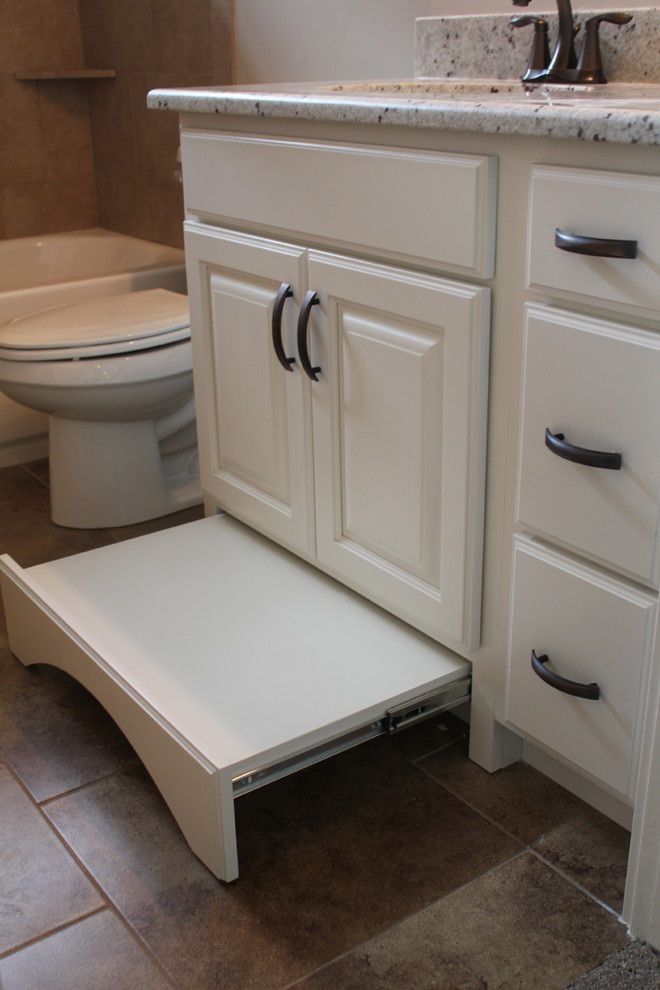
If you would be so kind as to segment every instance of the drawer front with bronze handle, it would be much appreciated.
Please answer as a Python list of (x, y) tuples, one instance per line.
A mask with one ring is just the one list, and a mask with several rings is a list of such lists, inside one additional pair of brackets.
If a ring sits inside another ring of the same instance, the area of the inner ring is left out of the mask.
[(651, 638), (657, 604), (656, 598), (526, 537), (517, 537), (514, 548), (514, 573), (508, 665), (506, 716), (509, 726), (532, 738), (622, 795), (630, 795), (634, 776), (636, 733), (640, 694), (644, 690), (648, 669)]
[(660, 335), (636, 327), (596, 320), (548, 307), (529, 305), (526, 310), (517, 521), (531, 530), (651, 586), (658, 586), (660, 514)]
[(590, 303), (595, 306), (653, 318), (660, 313), (660, 223), (660, 177), (534, 165), (531, 175), (527, 260), (527, 286), (532, 289)]

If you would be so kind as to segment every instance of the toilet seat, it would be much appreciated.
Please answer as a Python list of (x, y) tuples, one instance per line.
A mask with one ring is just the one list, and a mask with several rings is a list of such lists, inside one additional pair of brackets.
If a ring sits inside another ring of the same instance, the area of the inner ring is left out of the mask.
[(78, 303), (51, 308), (14, 319), (0, 327), (0, 358), (17, 362), (48, 361), (54, 362), (119, 355), (165, 346), (190, 339), (190, 324), (187, 296), (164, 289), (154, 289), (99, 297)]

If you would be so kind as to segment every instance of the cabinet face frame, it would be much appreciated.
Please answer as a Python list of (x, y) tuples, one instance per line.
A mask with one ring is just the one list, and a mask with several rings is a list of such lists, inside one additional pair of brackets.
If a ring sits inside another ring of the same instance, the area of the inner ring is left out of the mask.
[[(204, 491), (230, 513), (306, 557), (313, 557), (315, 549), (311, 435), (310, 388), (298, 361), (288, 373), (277, 361), (271, 338), (271, 320), (274, 298), (283, 282), (291, 285), (294, 296), (285, 303), (282, 322), (285, 353), (295, 355), (295, 315), (306, 290), (306, 251), (300, 247), (188, 222), (185, 233), (197, 408), (201, 478)], [(224, 333), (220, 307), (224, 304), (246, 333)], [(240, 448), (249, 451), (251, 463), (242, 464), (231, 452)], [(223, 351), (241, 379), (240, 388), (232, 383), (232, 368), (223, 364)], [(222, 410), (229, 425), (223, 436)], [(270, 445), (264, 430), (271, 429)], [(273, 448), (270, 459), (266, 447)]]

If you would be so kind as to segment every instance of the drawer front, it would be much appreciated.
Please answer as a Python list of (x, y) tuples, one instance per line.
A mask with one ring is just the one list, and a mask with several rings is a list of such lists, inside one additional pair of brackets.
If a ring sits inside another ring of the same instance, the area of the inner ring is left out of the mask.
[[(520, 537), (515, 543), (512, 612), (508, 663), (507, 722), (621, 794), (631, 796), (637, 715), (646, 670), (656, 604), (651, 597), (579, 565)], [(539, 656), (548, 655), (548, 669), (574, 682), (599, 684), (600, 700), (589, 700), (565, 694), (541, 680), (531, 668), (532, 649)]]
[(496, 197), (496, 159), (487, 157), (422, 152), (382, 147), (247, 136), (186, 129), (181, 136), (186, 207), (189, 214), (217, 217), (224, 223), (253, 226), (398, 260), (413, 260), (483, 277), (493, 276)]
[[(517, 521), (651, 585), (658, 585), (658, 532), (660, 528), (660, 335), (627, 326), (589, 319), (546, 307), (528, 306), (526, 311), (525, 352)], [(622, 454), (620, 470), (588, 466), (563, 458), (546, 446), (546, 429), (577, 447)]]
[[(596, 304), (611, 303), (627, 307), (641, 315), (651, 315), (660, 312), (660, 184), (660, 177), (539, 166), (532, 169), (527, 266), (527, 285), (532, 288), (554, 290), (574, 296), (586, 297)], [(597, 238), (634, 240), (638, 243), (637, 257), (633, 259), (615, 259), (570, 253), (555, 246), (555, 232), (557, 228), (565, 232)]]

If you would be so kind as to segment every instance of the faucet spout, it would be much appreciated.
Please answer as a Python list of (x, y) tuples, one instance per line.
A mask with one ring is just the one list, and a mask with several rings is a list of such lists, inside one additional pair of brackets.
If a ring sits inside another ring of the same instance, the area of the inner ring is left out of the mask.
[[(567, 70), (574, 69), (577, 61), (575, 52), (573, 14), (570, 0), (556, 0), (558, 9), (559, 25), (557, 42), (544, 78), (548, 81), (567, 81), (563, 73)], [(512, 0), (514, 6), (529, 6), (531, 0)]]

